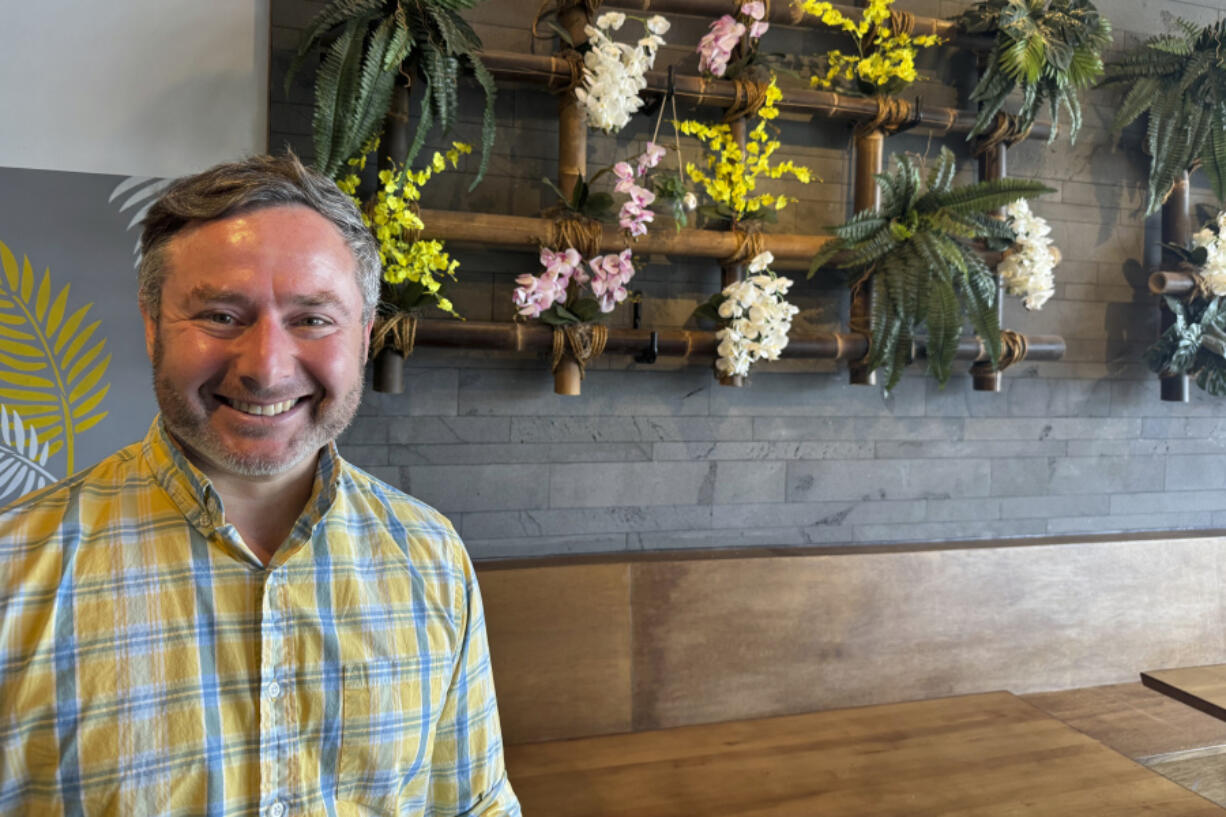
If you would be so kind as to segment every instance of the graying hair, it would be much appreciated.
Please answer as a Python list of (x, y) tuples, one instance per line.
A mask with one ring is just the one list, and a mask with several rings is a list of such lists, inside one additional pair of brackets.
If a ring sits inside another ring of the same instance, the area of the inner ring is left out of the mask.
[(304, 166), (291, 151), (285, 156), (256, 156), (237, 162), (221, 164), (195, 175), (184, 177), (174, 182), (151, 207), (143, 219), (140, 246), (142, 256), (138, 274), (138, 298), (140, 306), (156, 321), (159, 315), (162, 287), (168, 272), (167, 246), (173, 237), (191, 225), (222, 219), (260, 208), (288, 205), (301, 205), (311, 208), (337, 227), (354, 258), (357, 283), (363, 299), (362, 323), (372, 318), (378, 302), (381, 274), (381, 264), (377, 245), (353, 201), (328, 178)]

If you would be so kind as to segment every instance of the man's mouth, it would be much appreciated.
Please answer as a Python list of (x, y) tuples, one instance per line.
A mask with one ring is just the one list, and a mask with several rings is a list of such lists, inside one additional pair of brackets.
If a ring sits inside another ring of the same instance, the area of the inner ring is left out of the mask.
[(280, 415), (294, 408), (303, 397), (269, 404), (250, 403), (244, 401), (225, 398), (218, 395), (220, 402), (242, 413), (254, 416), (263, 416), (270, 417)]

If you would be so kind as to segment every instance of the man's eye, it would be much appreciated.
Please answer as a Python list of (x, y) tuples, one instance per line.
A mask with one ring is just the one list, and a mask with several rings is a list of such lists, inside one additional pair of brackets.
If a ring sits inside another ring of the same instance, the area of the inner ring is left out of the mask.
[(235, 322), (233, 316), (223, 313), (211, 313), (205, 316), (208, 322), (221, 325), (231, 325)]
[(300, 324), (312, 328), (320, 328), (329, 325), (329, 321), (323, 317), (317, 316), (309, 316), (301, 319)]

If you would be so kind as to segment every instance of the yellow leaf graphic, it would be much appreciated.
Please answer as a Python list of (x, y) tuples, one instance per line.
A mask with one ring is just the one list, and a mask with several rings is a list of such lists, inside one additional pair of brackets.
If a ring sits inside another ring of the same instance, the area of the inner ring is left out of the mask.
[(99, 381), (105, 373), (111, 359), (111, 355), (109, 354), (87, 374), (83, 378), (72, 390), (69, 395), (69, 401), (75, 403), (81, 397), (88, 393)]
[(15, 253), (0, 241), (0, 353), (0, 400), (10, 405), (14, 424), (18, 415), (49, 453), (66, 450), (66, 473), (75, 472), (74, 452), (77, 435), (91, 428), (109, 414), (99, 408), (110, 387), (103, 381), (111, 360), (104, 337), (93, 339), (102, 323), (96, 320), (81, 329), (92, 304), (87, 303), (70, 312), (69, 285), (56, 289), (48, 268), (37, 282), (31, 260), (24, 256), (19, 267)]
[(49, 269), (46, 269), (42, 280), (39, 286), (34, 312), (37, 319), (45, 324), (46, 320), (46, 313), (50, 302), (51, 286)]

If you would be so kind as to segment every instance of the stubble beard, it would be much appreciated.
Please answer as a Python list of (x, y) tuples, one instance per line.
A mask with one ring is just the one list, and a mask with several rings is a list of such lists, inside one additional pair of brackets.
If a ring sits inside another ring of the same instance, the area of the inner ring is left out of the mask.
[(364, 388), (364, 365), (358, 367), (359, 377), (353, 388), (336, 399), (310, 406), (311, 421), (305, 429), (291, 438), (279, 455), (269, 457), (234, 450), (210, 423), (209, 411), (200, 402), (194, 403), (179, 391), (163, 370), (164, 350), (159, 332), (154, 341), (153, 358), (153, 383), (156, 397), (166, 430), (195, 456), (225, 471), (247, 477), (272, 477), (290, 470), (318, 452), (336, 438), (349, 426), (358, 410)]

